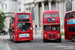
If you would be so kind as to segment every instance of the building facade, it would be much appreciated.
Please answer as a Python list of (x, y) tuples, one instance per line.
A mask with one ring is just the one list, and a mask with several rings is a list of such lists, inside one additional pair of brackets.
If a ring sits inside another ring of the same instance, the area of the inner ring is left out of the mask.
[[(59, 15), (60, 15), (60, 22), (61, 22), (61, 30), (63, 30), (64, 31), (64, 16), (66, 11), (67, 12), (68, 8), (70, 12), (70, 10), (75, 10), (75, 7), (74, 6), (75, 6), (75, 0), (32, 0), (32, 2), (30, 0), (25, 0), (26, 3), (24, 4), (25, 5), (26, 12), (31, 12), (33, 14), (32, 12), (34, 10), (34, 17), (35, 19), (34, 19), (34, 26), (37, 25), (37, 28), (38, 28), (42, 26), (42, 23), (43, 23), (43, 12), (47, 10), (58, 10), (59, 11)], [(28, 1), (30, 1), (29, 3)], [(27, 1), (27, 2), (26, 1)], [(28, 2), (28, 3), (27, 3)]]
[[(41, 28), (43, 19), (42, 19), (43, 18), (43, 12), (47, 10), (58, 10), (59, 11), (59, 15), (60, 15), (60, 22), (61, 22), (61, 26), (63, 26), (61, 28), (64, 29), (64, 15), (65, 15), (65, 13), (67, 10), (68, 7), (70, 7), (71, 10), (75, 10), (75, 7), (74, 6), (75, 6), (75, 0), (0, 0), (0, 10), (1, 10), (6, 13), (5, 14), (7, 18), (6, 18), (4, 23), (5, 23), (5, 28), (4, 28), (7, 32), (9, 27), (9, 28), (10, 18), (14, 16), (14, 13), (16, 13), (16, 12), (29, 12), (32, 13), (32, 17), (33, 17), (33, 27), (35, 28), (35, 25), (37, 25), (37, 29)], [(72, 3), (70, 4), (71, 6), (69, 6), (69, 2)], [(71, 4), (72, 4), (72, 5)]]
[(25, 0), (0, 0), (0, 10), (4, 12), (6, 16), (5, 23), (4, 21), (5, 26), (4, 30), (7, 31), (8, 31), (10, 20), (11, 16), (12, 18), (16, 12), (25, 12), (25, 9), (24, 4)]

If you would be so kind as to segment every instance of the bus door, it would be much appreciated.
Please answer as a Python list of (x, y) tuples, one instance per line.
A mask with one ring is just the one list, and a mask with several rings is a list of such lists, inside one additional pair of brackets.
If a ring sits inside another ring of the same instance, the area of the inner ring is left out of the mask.
[(14, 27), (10, 32), (10, 38), (13, 39), (14, 39)]
[(66, 26), (65, 29), (66, 31), (65, 32), (65, 39), (69, 39), (68, 35), (69, 37), (69, 33), (68, 29), (66, 29), (68, 26)]
[(10, 34), (10, 38), (13, 39), (14, 37), (14, 23), (11, 24)]

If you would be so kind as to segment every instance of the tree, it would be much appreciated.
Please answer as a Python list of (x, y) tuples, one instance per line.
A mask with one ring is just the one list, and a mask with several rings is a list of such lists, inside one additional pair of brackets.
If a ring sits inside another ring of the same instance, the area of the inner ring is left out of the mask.
[(0, 31), (2, 31), (5, 25), (4, 26), (4, 21), (6, 18), (5, 13), (4, 12), (0, 10)]

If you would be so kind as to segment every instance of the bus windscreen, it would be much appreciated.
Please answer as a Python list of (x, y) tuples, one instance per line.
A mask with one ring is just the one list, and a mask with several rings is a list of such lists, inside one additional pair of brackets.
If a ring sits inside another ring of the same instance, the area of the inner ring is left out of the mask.
[(29, 15), (18, 15), (18, 18), (29, 18)]
[(29, 29), (31, 25), (31, 23), (17, 23), (18, 28), (22, 31), (26, 31), (29, 30)]

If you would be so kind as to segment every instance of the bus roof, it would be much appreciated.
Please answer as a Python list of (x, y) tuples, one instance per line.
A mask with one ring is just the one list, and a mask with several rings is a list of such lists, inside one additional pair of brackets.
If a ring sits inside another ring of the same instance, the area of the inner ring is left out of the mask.
[(73, 11), (69, 11), (64, 14), (69, 13), (75, 11), (75, 10), (71, 10)]
[(24, 14), (22, 13), (28, 14), (32, 14), (30, 13), (23, 12), (19, 12), (14, 14)]
[(58, 14), (58, 11), (56, 10), (46, 10), (48, 11), (44, 11), (44, 13), (48, 13), (57, 12)]

